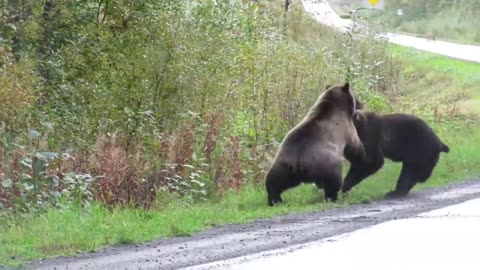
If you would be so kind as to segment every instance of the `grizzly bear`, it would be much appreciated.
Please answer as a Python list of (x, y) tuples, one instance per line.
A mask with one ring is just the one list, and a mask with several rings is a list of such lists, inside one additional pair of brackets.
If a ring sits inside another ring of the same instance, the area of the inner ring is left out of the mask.
[[(362, 110), (364, 106), (362, 102), (361, 101), (356, 98), (358, 97), (354, 97), (355, 103), (355, 110)], [(325, 89), (325, 90), (329, 90), (327, 89), (331, 88), (331, 85), (329, 84), (328, 83)]]
[(324, 189), (325, 198), (336, 202), (338, 193), (341, 187), (342, 179), (341, 159), (345, 145), (349, 144), (351, 156), (360, 161), (365, 154), (353, 123), (353, 116), (355, 109), (355, 101), (348, 82), (341, 86), (334, 86), (325, 91), (318, 99), (301, 122), (288, 132), (281, 144), (279, 149), (265, 178), (266, 190), (268, 194), (268, 205), (272, 206), (283, 201), (281, 197), (282, 192), (290, 188), (297, 186), (301, 183), (315, 183), (317, 187)]
[(381, 115), (371, 112), (356, 111), (354, 117), (354, 124), (357, 130), (358, 135), (364, 146), (366, 155), (364, 159), (360, 159), (356, 157), (356, 153), (349, 153), (353, 150), (347, 145), (344, 152), (345, 157), (351, 164), (348, 172), (344, 180), (342, 188), (343, 193), (347, 192), (353, 187), (369, 176), (377, 172), (384, 165), (384, 158), (388, 158), (394, 162), (402, 162), (402, 169), (396, 185), (395, 190), (388, 192), (384, 197), (388, 199), (406, 196), (416, 183), (423, 183), (430, 177), (432, 172), (438, 161), (441, 152), (449, 153), (449, 147), (442, 142), (430, 126), (420, 118), (413, 115), (397, 113), (391, 114)]

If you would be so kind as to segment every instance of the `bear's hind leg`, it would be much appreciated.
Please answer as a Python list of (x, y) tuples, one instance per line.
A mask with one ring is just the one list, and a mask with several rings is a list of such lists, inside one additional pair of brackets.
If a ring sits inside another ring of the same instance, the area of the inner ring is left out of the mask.
[(417, 183), (422, 183), (429, 179), (431, 175), (439, 160), (439, 154), (437, 154), (434, 158), (430, 158), (421, 166), (422, 170), (419, 170), (417, 174), (418, 176)]
[(321, 176), (315, 177), (315, 182), (318, 188), (319, 186), (323, 187), (325, 195), (325, 200), (328, 201), (329, 199), (333, 202), (335, 202), (338, 198), (338, 192), (340, 191), (342, 183), (342, 179), (341, 166), (340, 169), (333, 170), (329, 172), (322, 174)]
[(386, 199), (391, 199), (400, 198), (406, 196), (409, 192), (418, 182), (423, 181), (430, 176), (431, 170), (433, 168), (426, 166), (422, 163), (410, 163), (404, 162), (402, 168), (401, 173), (397, 182), (395, 190), (388, 192), (385, 196)]
[(290, 173), (288, 169), (280, 166), (275, 166), (267, 173), (266, 178), (266, 189), (268, 196), (268, 205), (273, 206), (283, 202), (281, 195), (286, 189), (292, 188), (299, 185), (300, 181), (295, 176)]

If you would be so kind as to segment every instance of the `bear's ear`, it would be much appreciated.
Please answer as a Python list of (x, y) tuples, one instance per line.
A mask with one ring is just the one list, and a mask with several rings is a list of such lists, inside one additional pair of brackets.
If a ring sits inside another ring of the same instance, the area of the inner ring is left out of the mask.
[(360, 110), (363, 109), (364, 106), (362, 102), (356, 98), (355, 99), (355, 108), (356, 110)]
[(356, 110), (354, 113), (354, 119), (357, 121), (361, 121), (361, 114)]
[(347, 81), (343, 87), (342, 85), (342, 90), (346, 92), (348, 92), (350, 90), (350, 86), (348, 82)]
[(353, 121), (355, 125), (355, 127), (360, 127), (360, 125), (364, 125), (365, 124), (367, 120), (365, 116), (361, 110), (355, 110), (353, 116)]
[(329, 85), (328, 83), (325, 89), (326, 90), (330, 89), (331, 87), (330, 83)]

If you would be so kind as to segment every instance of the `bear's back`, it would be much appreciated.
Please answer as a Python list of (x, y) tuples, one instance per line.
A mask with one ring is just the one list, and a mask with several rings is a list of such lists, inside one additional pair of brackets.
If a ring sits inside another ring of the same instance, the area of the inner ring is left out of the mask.
[(425, 121), (413, 115), (407, 114), (401, 114), (388, 114), (380, 116), (382, 123), (384, 135), (382, 146), (385, 156), (395, 161), (398, 160), (414, 160), (418, 155), (418, 153), (423, 153), (423, 155), (436, 155), (441, 151), (442, 143), (433, 130)]

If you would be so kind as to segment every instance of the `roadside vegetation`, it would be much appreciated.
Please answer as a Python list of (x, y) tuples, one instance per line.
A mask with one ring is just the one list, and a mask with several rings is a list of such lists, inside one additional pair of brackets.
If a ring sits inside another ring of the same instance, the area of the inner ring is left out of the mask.
[[(417, 1), (413, 0), (393, 1), (386, 0), (385, 3), (385, 11), (380, 13), (361, 10), (359, 12), (364, 15), (374, 15), (375, 23), (383, 26), (388, 31), (403, 33), (431, 39), (431, 38), (463, 43), (467, 43), (480, 44), (480, 30), (478, 26), (478, 17), (480, 17), (480, 4), (478, 0), (461, 0), (453, 1), (445, 0), (441, 1), (435, 0), (427, 0)], [(331, 0), (333, 6), (335, 11), (342, 15), (346, 15), (350, 9), (362, 8), (362, 0)], [(400, 9), (403, 11), (401, 17), (396, 13)]]
[[(409, 0), (405, 1), (389, 1), (387, 12), (381, 16), (379, 22), (384, 24), (390, 29), (400, 32), (413, 34), (417, 34), (421, 37), (442, 39), (456, 42), (480, 44), (480, 30), (478, 26), (478, 18), (480, 15), (480, 3), (476, 0), (439, 1), (435, 0), (428, 0), (420, 1)], [(397, 9), (403, 9), (403, 16), (397, 16)]]
[(293, 1), (286, 12), (283, 1), (144, 1), (130, 2), (97, 1), (92, 5), (57, 1), (0, 3), (0, 261), (0, 265), (19, 265), (31, 260), (92, 250), (115, 244), (135, 243), (162, 237), (185, 235), (216, 225), (243, 222), (285, 213), (317, 210), (369, 202), (380, 198), (393, 187), (399, 173), (400, 165), (387, 162), (381, 172), (367, 179), (335, 204), (323, 202), (323, 194), (308, 184), (286, 192), (284, 206), (267, 207), (263, 178), (278, 145), (287, 131), (299, 121), (328, 84), (341, 83), (348, 79), (359, 97), (369, 109), (379, 112), (401, 111), (417, 114), (429, 122), (451, 149), (450, 154), (444, 154), (431, 179), (415, 189), (439, 186), (452, 181), (460, 181), (479, 173), (480, 129), (474, 110), (463, 112), (460, 105), (478, 99), (480, 66), (390, 46), (367, 36), (341, 35), (317, 24), (305, 14), (299, 1)]
[(422, 52), (407, 48), (396, 46), (392, 49), (393, 57), (407, 59), (403, 75), (407, 78), (415, 80), (418, 84), (400, 84), (403, 94), (415, 100), (415, 104), (419, 106), (427, 106), (430, 104), (441, 104), (435, 107), (434, 113), (440, 113), (459, 114), (472, 117), (480, 115), (480, 66), (478, 63), (462, 61), (440, 56), (426, 52)]

